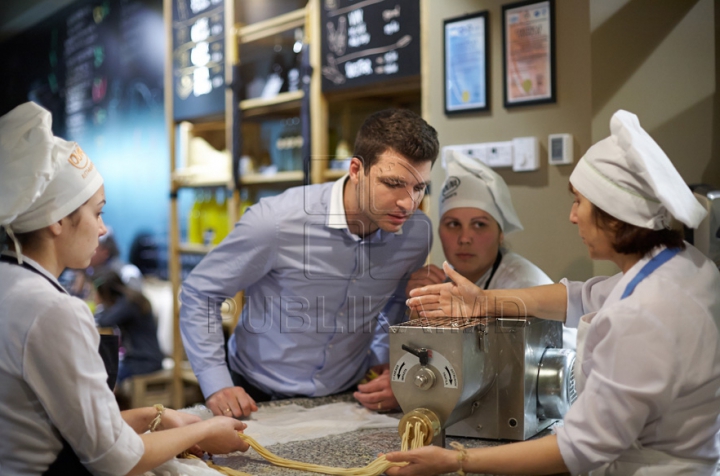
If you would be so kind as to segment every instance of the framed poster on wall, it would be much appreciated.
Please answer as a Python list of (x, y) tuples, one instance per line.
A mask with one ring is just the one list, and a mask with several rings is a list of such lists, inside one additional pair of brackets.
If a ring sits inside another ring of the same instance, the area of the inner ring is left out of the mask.
[(449, 114), (474, 111), (489, 111), (488, 77), (489, 65), (487, 50), (488, 46), (488, 12), (484, 11), (475, 14), (444, 20), (444, 45), (445, 113)]
[(502, 8), (504, 106), (507, 108), (517, 106), (556, 102), (555, 57), (554, 20), (554, 0), (541, 1), (533, 0), (505, 5)]

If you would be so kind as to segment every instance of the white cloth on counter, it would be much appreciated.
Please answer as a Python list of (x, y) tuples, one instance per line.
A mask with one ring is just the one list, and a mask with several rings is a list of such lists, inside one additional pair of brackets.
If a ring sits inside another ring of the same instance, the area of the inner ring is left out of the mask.
[(367, 409), (355, 403), (339, 402), (308, 409), (294, 404), (278, 407), (261, 407), (257, 412), (253, 413), (251, 419), (245, 422), (247, 426), (245, 433), (253, 437), (263, 446), (313, 439), (355, 431), (360, 429), (383, 428), (392, 428), (398, 426), (399, 420)]
[(187, 459), (173, 458), (152, 470), (145, 472), (143, 476), (214, 476), (223, 475), (218, 471), (209, 467), (206, 463), (198, 459)]
[[(391, 428), (398, 426), (399, 420), (395, 418), (369, 410), (356, 403), (344, 402), (338, 402), (307, 409), (296, 404), (291, 404), (280, 406), (261, 406), (257, 412), (252, 413), (249, 420), (242, 420), (247, 426), (244, 432), (266, 447), (273, 445), (320, 438), (328, 436), (350, 432), (362, 429)], [(212, 417), (210, 410), (201, 405), (182, 410), (205, 419)]]
[[(718, 409), (720, 405), (720, 274), (715, 266), (690, 244), (686, 249), (664, 264), (637, 285), (632, 295), (620, 300), (627, 285), (661, 248), (642, 259), (625, 273), (609, 278), (594, 278), (584, 283), (563, 281), (568, 291), (567, 323), (577, 323), (584, 314), (590, 322), (579, 368), (586, 380), (584, 389), (566, 415), (563, 427), (557, 429), (558, 445), (564, 461), (573, 475), (595, 469), (608, 462), (635, 464), (632, 460), (636, 446), (660, 452), (676, 460), (692, 460), (693, 465), (706, 468), (706, 472), (657, 472), (657, 474), (711, 474), (720, 454)], [(632, 474), (628, 469), (605, 474)], [(649, 460), (644, 465), (653, 469), (655, 463)]]

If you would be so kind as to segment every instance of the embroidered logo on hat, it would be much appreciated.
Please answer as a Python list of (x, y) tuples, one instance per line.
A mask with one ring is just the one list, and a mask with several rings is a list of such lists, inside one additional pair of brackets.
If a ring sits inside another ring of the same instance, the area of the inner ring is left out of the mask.
[(460, 187), (461, 181), (459, 177), (453, 176), (448, 177), (444, 186), (441, 192), (442, 198), (443, 201), (456, 194), (454, 192)]
[(72, 153), (68, 158), (68, 162), (75, 167), (82, 170), (86, 167), (89, 161), (89, 158), (79, 146), (76, 146)]

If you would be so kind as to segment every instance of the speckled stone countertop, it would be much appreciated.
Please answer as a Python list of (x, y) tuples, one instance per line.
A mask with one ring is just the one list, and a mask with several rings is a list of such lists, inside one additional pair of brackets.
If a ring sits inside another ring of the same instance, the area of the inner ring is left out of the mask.
[[(381, 453), (400, 450), (400, 438), (396, 429), (367, 429), (316, 439), (268, 446), (268, 450), (281, 457), (303, 462), (338, 467), (361, 467), (370, 463)], [(224, 456), (215, 456), (214, 463), (257, 476), (286, 476), (317, 473), (310, 473), (278, 467), (267, 462), (252, 449), (244, 453), (236, 453)], [(329, 397), (289, 399), (265, 403), (260, 405), (280, 406), (293, 403), (308, 408), (335, 402), (355, 402), (351, 393)], [(447, 437), (446, 446), (452, 441), (457, 441), (470, 448), (502, 445), (504, 442), (466, 438), (455, 438)], [(403, 413), (397, 412), (388, 414), (400, 419)]]

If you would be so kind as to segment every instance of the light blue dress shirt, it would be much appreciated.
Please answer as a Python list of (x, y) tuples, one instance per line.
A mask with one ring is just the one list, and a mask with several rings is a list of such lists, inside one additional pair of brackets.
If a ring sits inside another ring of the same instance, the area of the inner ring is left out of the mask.
[(410, 274), (423, 265), (432, 244), (432, 225), (425, 214), (418, 210), (404, 225), (399, 234), (378, 230), (362, 238), (349, 231), (343, 203), (343, 188), (347, 176), (333, 183), (293, 188), (275, 197), (264, 199), (249, 208), (226, 239), (203, 259), (182, 285), (180, 325), (187, 354), (206, 398), (220, 389), (233, 386), (225, 360), (219, 303), (245, 289), (245, 300), (241, 318), (228, 343), (229, 366), (258, 388), (276, 397), (300, 395), (323, 396), (346, 390), (359, 381), (371, 366), (388, 362), (388, 326), (404, 319), (405, 284)]

